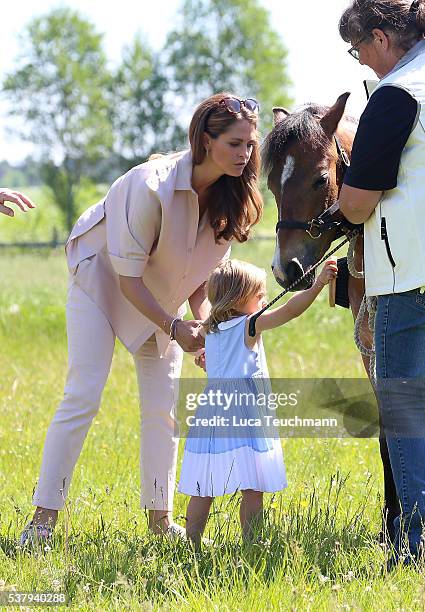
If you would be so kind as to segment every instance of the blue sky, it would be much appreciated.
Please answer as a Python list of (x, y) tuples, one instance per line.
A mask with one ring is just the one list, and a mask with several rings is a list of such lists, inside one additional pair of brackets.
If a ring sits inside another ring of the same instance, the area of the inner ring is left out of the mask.
[[(273, 27), (279, 32), (289, 52), (288, 66), (293, 85), (291, 93), (297, 105), (311, 101), (330, 105), (344, 90), (353, 92), (348, 104), (348, 111), (354, 115), (360, 115), (365, 103), (362, 82), (364, 78), (373, 78), (373, 72), (361, 66), (346, 53), (348, 46), (340, 39), (337, 26), (339, 17), (349, 0), (327, 0), (323, 3), (316, 0), (261, 0), (263, 5), (270, 11)], [(66, 3), (52, 0), (17, 0), (9, 3), (2, 17), (2, 35), (0, 39), (0, 79), (13, 67), (15, 58), (19, 51), (19, 34), (25, 24), (34, 16), (44, 13), (53, 7), (65, 5), (77, 9), (92, 20), (99, 31), (104, 33), (105, 50), (111, 63), (118, 62), (122, 46), (131, 41), (136, 32), (140, 31), (154, 47), (160, 48), (164, 42), (167, 31), (172, 28), (174, 17), (181, 0), (118, 0), (70, 0)], [(31, 145), (7, 134), (4, 126), (11, 121), (7, 117), (7, 104), (13, 104), (13, 100), (4, 100), (0, 100), (0, 158), (15, 162), (23, 158), (31, 149)]]

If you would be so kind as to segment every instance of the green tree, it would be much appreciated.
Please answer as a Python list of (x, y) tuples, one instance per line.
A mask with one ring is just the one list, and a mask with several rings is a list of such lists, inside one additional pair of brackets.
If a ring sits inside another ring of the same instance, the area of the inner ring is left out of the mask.
[(142, 39), (138, 33), (131, 45), (124, 47), (122, 61), (115, 74), (112, 83), (112, 100), (115, 150), (122, 156), (124, 170), (143, 161), (153, 152), (165, 152), (180, 145), (186, 136), (175, 124), (175, 119), (172, 112), (172, 100), (169, 94), (169, 86), (161, 60), (161, 54), (156, 54)]
[(28, 155), (23, 161), (15, 165), (11, 165), (6, 161), (0, 161), (0, 184), (7, 185), (8, 187), (18, 189), (22, 187), (41, 185), (40, 169), (40, 165), (32, 156)]
[(22, 137), (35, 143), (39, 148), (44, 179), (53, 191), (56, 202), (64, 213), (69, 231), (75, 219), (75, 195), (85, 170), (85, 165), (111, 152), (112, 134), (110, 116), (110, 102), (107, 94), (110, 78), (106, 66), (106, 59), (102, 46), (102, 35), (96, 32), (92, 23), (68, 8), (56, 8), (47, 14), (33, 19), (25, 28), (20, 38), (21, 50), (17, 68), (7, 76), (3, 84), (3, 91), (15, 102), (9, 113), (20, 118), (23, 128), (19, 130)]
[(227, 90), (244, 97), (254, 97), (258, 99), (264, 112), (266, 128), (271, 126), (271, 107), (290, 104), (288, 93), (289, 82), (286, 69), (287, 52), (279, 36), (271, 27), (269, 13), (257, 0), (184, 0), (181, 9), (177, 26), (168, 36), (165, 49), (169, 56), (169, 68), (173, 76), (175, 93), (186, 99), (189, 95), (195, 103), (213, 93), (223, 90)]

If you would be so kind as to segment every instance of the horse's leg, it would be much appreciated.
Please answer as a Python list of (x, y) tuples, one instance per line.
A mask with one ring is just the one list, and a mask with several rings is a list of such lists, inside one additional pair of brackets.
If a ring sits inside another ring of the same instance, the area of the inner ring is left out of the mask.
[[(400, 513), (399, 503), (389, 457), (387, 443), (383, 429), (379, 410), (378, 409), (380, 430), (379, 437), (380, 453), (383, 466), (384, 484), (384, 501), (382, 531), (380, 535), (381, 541), (385, 541), (387, 536), (393, 542), (395, 535), (394, 520)], [(356, 320), (364, 293), (364, 281), (361, 279), (356, 279), (350, 276), (348, 284), (348, 292), (350, 305), (354, 320)], [(369, 348), (372, 346), (372, 333), (368, 326), (367, 316), (361, 326), (361, 339), (363, 344)], [(369, 377), (369, 357), (362, 355), (363, 364)], [(357, 265), (355, 269), (360, 269)]]

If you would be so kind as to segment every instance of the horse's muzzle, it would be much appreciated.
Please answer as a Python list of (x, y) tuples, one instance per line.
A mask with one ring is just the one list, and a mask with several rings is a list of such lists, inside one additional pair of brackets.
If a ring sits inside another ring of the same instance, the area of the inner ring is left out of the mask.
[[(281, 287), (287, 288), (300, 279), (304, 275), (304, 270), (301, 264), (297, 258), (294, 258), (284, 266), (272, 266), (272, 270), (276, 280)], [(312, 286), (314, 279), (314, 275), (311, 275), (302, 280), (294, 287), (294, 291), (310, 288)]]

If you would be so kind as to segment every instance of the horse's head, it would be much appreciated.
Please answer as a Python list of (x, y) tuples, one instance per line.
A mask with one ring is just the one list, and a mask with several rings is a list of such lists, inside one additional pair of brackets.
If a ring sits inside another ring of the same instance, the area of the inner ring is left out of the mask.
[[(299, 112), (291, 114), (283, 108), (274, 109), (274, 128), (265, 141), (263, 149), (263, 165), (268, 176), (268, 187), (273, 192), (278, 209), (279, 225), (275, 253), (272, 266), (275, 277), (280, 285), (287, 287), (319, 260), (326, 252), (332, 242), (342, 233), (337, 227), (321, 233), (314, 229), (300, 229), (295, 226), (305, 224), (316, 218), (336, 201), (345, 170), (341, 156), (346, 148), (350, 152), (355, 129), (353, 122), (343, 117), (349, 92), (340, 96), (334, 105), (330, 108), (312, 105)], [(296, 287), (302, 289), (311, 286), (312, 280), (305, 280)]]

